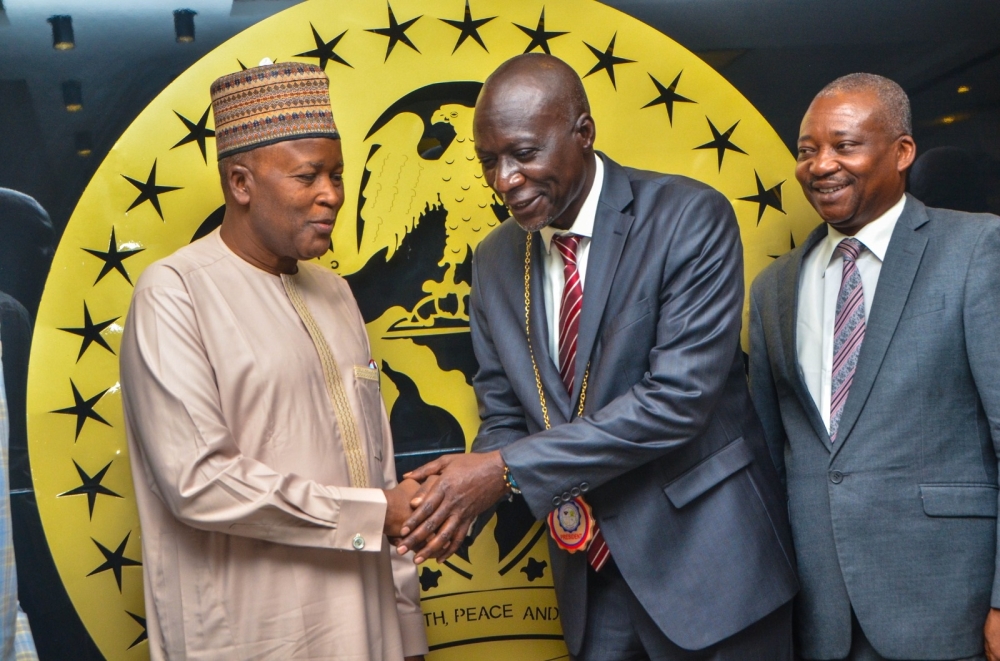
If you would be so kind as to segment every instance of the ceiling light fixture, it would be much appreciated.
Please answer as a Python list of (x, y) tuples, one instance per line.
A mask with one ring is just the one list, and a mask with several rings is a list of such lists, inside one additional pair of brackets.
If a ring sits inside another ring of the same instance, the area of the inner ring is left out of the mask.
[(194, 16), (198, 13), (190, 9), (178, 9), (173, 12), (174, 18), (176, 41), (179, 43), (189, 43), (195, 41), (195, 35)]
[(75, 47), (74, 35), (71, 16), (67, 15), (55, 15), (46, 20), (52, 25), (53, 39), (53, 47), (58, 50), (69, 50)]
[(964, 94), (970, 92), (971, 88), (970, 86), (966, 85), (960, 85), (957, 89), (957, 93), (962, 94)]
[(86, 157), (90, 156), (93, 150), (93, 144), (91, 134), (89, 131), (76, 132), (75, 139), (75, 145), (76, 153), (81, 157)]
[(80, 82), (75, 80), (69, 80), (62, 83), (62, 91), (64, 104), (67, 111), (72, 112), (77, 112), (83, 109), (82, 96), (82, 87)]

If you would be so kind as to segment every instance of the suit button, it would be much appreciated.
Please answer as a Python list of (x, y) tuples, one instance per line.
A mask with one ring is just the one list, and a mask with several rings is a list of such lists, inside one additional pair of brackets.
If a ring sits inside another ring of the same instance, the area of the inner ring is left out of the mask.
[(572, 497), (569, 492), (564, 492), (561, 497), (562, 502), (569, 502), (572, 498)]
[(835, 470), (829, 473), (830, 481), (834, 484), (840, 484), (843, 480), (844, 476), (842, 472)]
[(587, 482), (582, 482), (579, 488), (582, 493), (586, 493), (589, 489), (589, 483)]
[(356, 534), (352, 540), (352, 544), (353, 548), (357, 550), (361, 550), (364, 548), (365, 544), (364, 538), (360, 534)]
[(555, 496), (552, 500), (552, 503), (554, 507), (559, 507), (562, 501), (559, 496)]
[(575, 487), (570, 490), (570, 494), (575, 498), (581, 495), (581, 491), (579, 488)]

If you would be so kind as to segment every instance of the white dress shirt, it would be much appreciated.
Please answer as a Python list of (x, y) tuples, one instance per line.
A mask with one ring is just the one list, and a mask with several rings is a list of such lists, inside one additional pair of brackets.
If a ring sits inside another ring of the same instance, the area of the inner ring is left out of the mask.
[(601, 158), (595, 154), (596, 168), (593, 184), (577, 217), (569, 230), (559, 230), (550, 226), (544, 228), (539, 231), (546, 254), (544, 273), (544, 298), (549, 336), (549, 353), (553, 362), (559, 369), (559, 318), (564, 287), (564, 262), (560, 252), (552, 249), (552, 239), (554, 235), (575, 234), (581, 237), (577, 252), (577, 262), (582, 290), (585, 286), (589, 249), (591, 244), (598, 203), (603, 185), (604, 166)]
[[(828, 430), (830, 426), (831, 386), (833, 355), (833, 331), (836, 313), (836, 304), (842, 282), (843, 258), (834, 249), (847, 236), (828, 225), (828, 236), (816, 244), (805, 258), (799, 282), (797, 320), (797, 356), (806, 385)], [(864, 246), (856, 262), (862, 280), (865, 318), (867, 324), (882, 266), (892, 233), (905, 205), (905, 195), (899, 201), (881, 216), (861, 228), (855, 236)]]

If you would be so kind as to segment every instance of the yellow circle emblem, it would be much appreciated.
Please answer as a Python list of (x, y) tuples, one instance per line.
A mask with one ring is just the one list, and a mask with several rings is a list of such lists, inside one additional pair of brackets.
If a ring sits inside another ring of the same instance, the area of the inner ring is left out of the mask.
[[(565, 60), (583, 76), (598, 129), (597, 147), (619, 162), (638, 168), (688, 175), (716, 187), (732, 201), (742, 229), (747, 281), (818, 223), (793, 180), (794, 161), (775, 132), (742, 95), (698, 57), (643, 23), (592, 0), (504, 1), (495, 0), (310, 0), (261, 22), (215, 49), (169, 85), (132, 123), (98, 169), (74, 211), (56, 254), (37, 318), (29, 371), (29, 446), (38, 505), (52, 554), (73, 604), (102, 653), (111, 660), (146, 658), (139, 524), (134, 501), (118, 384), (118, 347), (135, 280), (144, 268), (219, 224), (222, 201), (215, 164), (209, 86), (215, 78), (266, 57), (319, 63), (330, 76), (334, 112), (343, 140), (347, 197), (334, 233), (333, 250), (319, 260), (348, 278), (359, 301), (380, 367), (400, 468), (415, 466), (443, 452), (464, 450), (478, 427), (467, 306), (473, 247), (508, 215), (481, 176), (472, 141), (473, 104), (482, 82), (503, 61), (524, 51), (546, 51)], [(565, 656), (542, 526), (516, 504), (504, 508), (464, 555), (420, 568), (424, 610), (433, 659), (551, 659)]]

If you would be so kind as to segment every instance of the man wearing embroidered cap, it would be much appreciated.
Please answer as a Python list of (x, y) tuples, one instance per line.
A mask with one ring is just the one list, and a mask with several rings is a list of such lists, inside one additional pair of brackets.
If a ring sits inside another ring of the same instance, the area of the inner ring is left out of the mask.
[(391, 551), (385, 535), (398, 535), (417, 485), (410, 480), (396, 486), (391, 435), (363, 322), (347, 284), (329, 269), (307, 262), (328, 251), (333, 225), (344, 198), (342, 151), (329, 100), (329, 81), (321, 68), (301, 63), (264, 64), (220, 79), (211, 86), (221, 181), (227, 209), (220, 229), (148, 267), (136, 285), (121, 348), (121, 379), (129, 448), (142, 533), (147, 625), (151, 659), (396, 661), (420, 659), (427, 650), (416, 572), (412, 561)]

